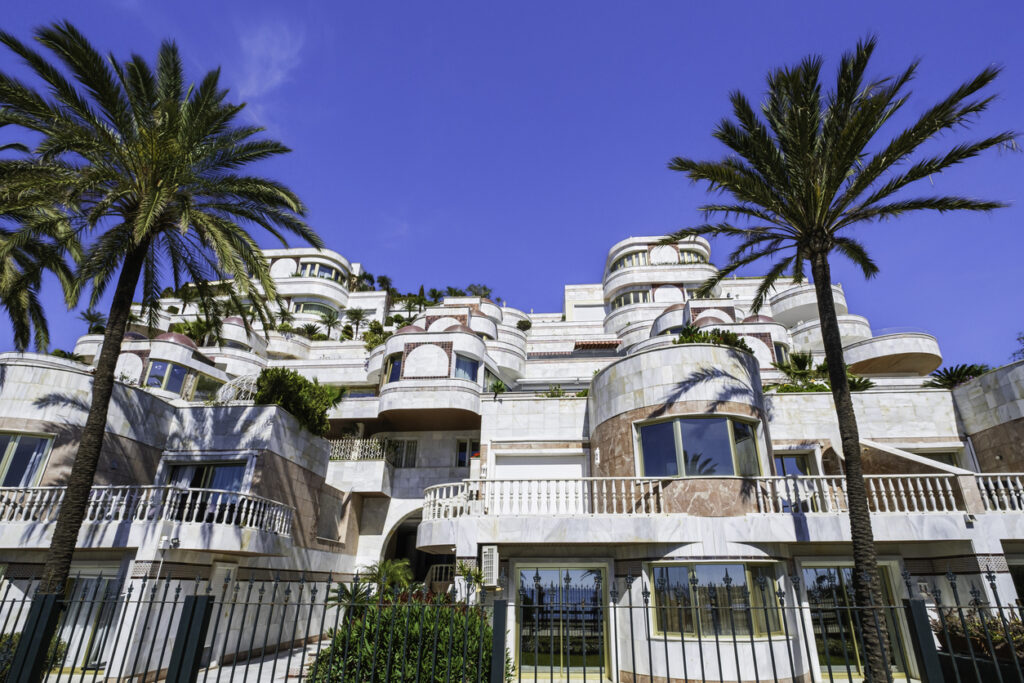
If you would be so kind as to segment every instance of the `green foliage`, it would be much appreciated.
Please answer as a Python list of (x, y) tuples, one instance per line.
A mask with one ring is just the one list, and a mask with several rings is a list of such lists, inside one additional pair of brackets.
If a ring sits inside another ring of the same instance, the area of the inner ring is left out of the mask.
[(484, 576), (481, 567), (472, 567), (462, 560), (459, 560), (456, 566), (456, 573), (464, 578), (469, 586), (472, 586), (474, 591), (481, 589), (483, 586)]
[(362, 336), (366, 349), (371, 350), (384, 343), (393, 333), (389, 331), (385, 331), (382, 324), (379, 321), (373, 320), (368, 323), (368, 330)]
[(413, 576), (409, 560), (405, 558), (398, 559), (383, 559), (366, 567), (359, 572), (360, 582), (364, 582), (381, 590), (390, 591), (396, 589), (405, 589), (410, 586)]
[(521, 320), (516, 323), (516, 327), (521, 331), (526, 332), (532, 328), (532, 322), (529, 320)]
[(87, 334), (103, 334), (107, 323), (107, 316), (102, 313), (91, 308), (89, 308), (79, 314), (79, 319), (83, 320), (87, 325)]
[(575, 393), (576, 398), (577, 397), (588, 397), (589, 395), (589, 388), (585, 388)]
[(1018, 344), (1018, 349), (1014, 351), (1011, 356), (1011, 360), (1016, 361), (1024, 360), (1024, 332), (1020, 332), (1017, 337), (1016, 340)]
[(930, 377), (922, 386), (929, 388), (938, 388), (951, 389), (990, 371), (991, 367), (985, 364), (960, 364), (941, 368), (931, 373)]
[(1005, 618), (1005, 623), (993, 610), (971, 608), (963, 611), (955, 610), (944, 610), (941, 619), (932, 619), (932, 626), (942, 650), (963, 654), (973, 652), (980, 657), (1012, 660), (1015, 651), (1017, 660), (1024, 658), (1024, 622), (1016, 615), (1011, 612)]
[(310, 381), (295, 371), (280, 367), (263, 369), (257, 379), (254, 402), (259, 405), (278, 405), (295, 417), (303, 427), (318, 436), (324, 436), (328, 433), (330, 426), (327, 416), (328, 410), (341, 400), (334, 388), (322, 385), (316, 380)]
[[(372, 671), (381, 680), (439, 683), (464, 680), (489, 681), (492, 637), (493, 633), (486, 610), (482, 606), (452, 603), (445, 597), (406, 592), (379, 596), (378, 602), (349, 607), (339, 629), (329, 634), (331, 639), (307, 670), (309, 683), (359, 683), (370, 680)], [(513, 679), (509, 658), (506, 653), (505, 682), (512, 683)]]
[[(786, 381), (779, 384), (764, 386), (765, 390), (773, 390), (778, 393), (831, 392), (831, 388), (828, 372), (827, 363), (815, 364), (813, 356), (810, 352), (793, 352), (785, 362), (772, 363), (774, 367), (786, 376)], [(847, 380), (850, 391), (854, 392), (867, 390), (875, 386), (874, 382), (867, 378), (852, 374), (847, 368)]]
[[(20, 638), (21, 632), (0, 634), (0, 683), (7, 681), (10, 673), (10, 669)], [(47, 659), (51, 664), (50, 672), (58, 671), (67, 654), (68, 644), (54, 636), (47, 651)]]
[(61, 349), (55, 349), (49, 354), (52, 356), (84, 364), (86, 362), (85, 357), (80, 354), (78, 354)]
[(314, 323), (307, 323), (300, 326), (293, 331), (307, 338), (312, 339), (314, 335), (321, 333), (319, 326)]
[(717, 328), (708, 329), (687, 325), (681, 331), (678, 337), (674, 340), (673, 344), (712, 344), (722, 346), (726, 346), (753, 353), (751, 349), (741, 337), (734, 332)]
[(489, 388), (496, 396), (500, 394), (506, 393), (508, 389), (504, 382), (500, 379), (496, 379), (491, 383)]
[(323, 333), (315, 333), (310, 339), (313, 341), (328, 341), (330, 337)]
[(348, 322), (354, 326), (354, 335), (358, 336), (359, 328), (369, 317), (367, 313), (364, 309), (356, 308), (350, 308), (345, 313), (345, 317)]
[(564, 398), (567, 394), (561, 385), (553, 385), (547, 390), (542, 392), (538, 392), (538, 396), (546, 398)]

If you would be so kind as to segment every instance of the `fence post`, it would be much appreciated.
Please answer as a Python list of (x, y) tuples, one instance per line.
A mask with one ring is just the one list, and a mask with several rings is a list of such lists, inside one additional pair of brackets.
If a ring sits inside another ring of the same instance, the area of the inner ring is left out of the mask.
[(36, 683), (44, 678), (50, 642), (56, 635), (57, 625), (61, 610), (60, 595), (53, 593), (35, 594), (11, 664), (9, 683)]
[(904, 599), (905, 610), (910, 634), (910, 638), (923, 683), (943, 683), (944, 681), (929, 617), (924, 599)]
[(508, 603), (507, 599), (499, 599), (494, 601), (493, 606), (492, 641), (492, 647), (489, 683), (504, 683), (506, 642), (507, 609)]
[(174, 643), (165, 683), (195, 683), (200, 665), (208, 627), (213, 609), (213, 595), (190, 595), (185, 597)]

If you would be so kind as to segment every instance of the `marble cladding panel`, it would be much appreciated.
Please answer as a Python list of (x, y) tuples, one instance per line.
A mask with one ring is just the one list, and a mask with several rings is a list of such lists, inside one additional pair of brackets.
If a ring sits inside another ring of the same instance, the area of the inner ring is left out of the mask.
[(588, 436), (587, 414), (587, 398), (578, 397), (550, 398), (500, 395), (496, 398), (485, 395), (480, 402), (481, 420), (481, 441), (563, 440), (584, 441)]
[(966, 431), (971, 436), (1000, 424), (1024, 418), (1024, 360), (987, 373), (956, 388), (952, 392), (958, 410)]
[[(323, 477), (291, 461), (270, 452), (263, 452), (258, 455), (253, 477), (252, 493), (293, 507), (295, 511), (293, 521), (293, 540), (295, 545), (309, 548), (331, 550), (333, 546), (323, 543), (319, 538), (321, 523), (321, 495), (327, 495), (329, 499), (325, 513), (329, 516), (337, 514), (339, 501), (344, 499), (344, 493), (327, 486)], [(327, 540), (346, 542), (344, 538)]]
[(670, 480), (663, 483), (661, 489), (662, 512), (668, 513), (685, 514), (702, 517), (730, 517), (757, 512), (756, 493), (755, 488), (757, 484), (754, 480), (741, 478), (713, 478), (695, 477)]
[[(653, 406), (632, 410), (605, 421), (594, 430), (591, 437), (591, 470), (593, 476), (606, 477), (629, 477), (640, 476), (636, 469), (634, 453), (634, 423), (657, 418), (679, 415), (703, 415), (717, 413), (725, 413), (735, 415), (743, 415), (759, 419), (756, 409), (744, 403), (718, 403), (703, 401), (682, 401), (666, 406)], [(594, 461), (598, 450), (600, 451), (600, 461), (596, 465)]]
[(1024, 472), (1024, 418), (1022, 418), (994, 426), (972, 435), (971, 440), (982, 472)]

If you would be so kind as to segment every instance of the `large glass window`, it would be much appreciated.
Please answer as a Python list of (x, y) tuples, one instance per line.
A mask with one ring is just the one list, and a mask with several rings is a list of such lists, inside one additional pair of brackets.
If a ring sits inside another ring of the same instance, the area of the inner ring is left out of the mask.
[(51, 437), (28, 435), (13, 433), (0, 433), (0, 487), (24, 487), (36, 485), (52, 441)]
[(769, 565), (737, 564), (677, 564), (653, 566), (651, 578), (654, 590), (655, 628), (660, 633), (708, 636), (718, 635), (737, 636), (763, 635), (780, 631), (781, 624), (775, 591), (774, 569)]
[(685, 264), (692, 264), (699, 263), (697, 264), (707, 263), (707, 259), (700, 253), (686, 250), (682, 250), (680, 253), (681, 262)]
[(685, 476), (689, 477), (714, 476), (757, 476), (761, 474), (756, 443), (756, 425), (733, 418), (717, 417), (679, 418), (642, 425), (638, 429), (643, 476)]
[(337, 310), (327, 305), (310, 302), (297, 302), (295, 305), (296, 312), (310, 314), (328, 314), (332, 312), (337, 313)]
[(623, 293), (614, 298), (611, 303), (612, 310), (628, 305), (640, 303), (646, 303), (650, 302), (650, 290), (634, 290)]
[(212, 400), (223, 385), (223, 382), (203, 374), (198, 374), (192, 398), (195, 401), (205, 401)]
[(643, 251), (629, 254), (616, 260), (610, 268), (610, 272), (614, 272), (623, 268), (647, 265), (648, 261), (647, 252)]
[(343, 284), (347, 282), (347, 276), (343, 270), (323, 264), (306, 262), (300, 265), (299, 275), (307, 277), (317, 277), (331, 280)]
[(456, 354), (455, 378), (466, 379), (475, 382), (477, 381), (479, 366), (479, 361), (466, 356)]
[(179, 395), (188, 372), (187, 368), (177, 364), (164, 361), (151, 361), (149, 367), (145, 386), (165, 390)]
[(480, 456), (480, 449), (479, 440), (461, 439), (457, 442), (455, 467), (468, 467), (470, 459)]
[(401, 374), (402, 354), (394, 354), (387, 359), (384, 376), (386, 384), (400, 380)]

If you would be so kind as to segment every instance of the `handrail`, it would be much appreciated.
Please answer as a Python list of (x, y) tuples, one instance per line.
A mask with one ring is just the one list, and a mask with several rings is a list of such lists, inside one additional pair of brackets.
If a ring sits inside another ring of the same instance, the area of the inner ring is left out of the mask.
[(975, 477), (984, 510), (991, 512), (1017, 512), (1024, 511), (1024, 474), (1008, 473), (1004, 474), (976, 474)]
[[(890, 475), (865, 475), (864, 480), (869, 510), (874, 513), (921, 513), (965, 511), (964, 502), (958, 492), (955, 475), (913, 474), (894, 474)], [(759, 477), (755, 478), (758, 513), (839, 513), (848, 511), (848, 495), (845, 475)]]
[(394, 453), (391, 447), (392, 440), (367, 438), (344, 438), (329, 441), (330, 447), (330, 461), (339, 461), (384, 460), (394, 464)]
[[(166, 521), (195, 524), (207, 524), (249, 528), (285, 536), (291, 536), (294, 511), (292, 507), (254, 494), (214, 489), (194, 489), (171, 486), (94, 486), (90, 491), (84, 518), (89, 522), (133, 522)], [(66, 487), (34, 487), (30, 488), (0, 488), (0, 522), (35, 522), (48, 523), (56, 520), (66, 493)]]

